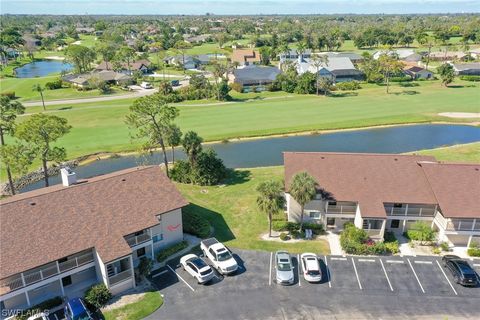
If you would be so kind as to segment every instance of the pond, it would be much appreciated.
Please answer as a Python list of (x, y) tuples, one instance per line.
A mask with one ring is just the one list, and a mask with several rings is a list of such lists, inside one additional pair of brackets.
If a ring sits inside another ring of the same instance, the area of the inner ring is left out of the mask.
[[(480, 141), (480, 128), (466, 125), (439, 125), (428, 124), (424, 125), (412, 125), (337, 132), (323, 134), (259, 139), (236, 142), (212, 144), (207, 146), (214, 149), (227, 167), (236, 168), (241, 168), (282, 165), (283, 161), (282, 152), (287, 151), (357, 152), (364, 153), (401, 153), (444, 146)], [(158, 152), (150, 156), (127, 156), (95, 161), (86, 165), (75, 168), (78, 178), (85, 178), (140, 165), (158, 164), (162, 161)], [(25, 187), (22, 191), (27, 191), (43, 187), (43, 180)], [(175, 152), (175, 159), (185, 158), (183, 151), (179, 150)], [(60, 176), (51, 177), (51, 184), (61, 183)], [(168, 152), (169, 160), (172, 153)]]
[(41, 61), (37, 61), (26, 64), (21, 67), (15, 69), (16, 77), (21, 78), (28, 78), (41, 77), (46, 76), (53, 73), (59, 73), (63, 71), (68, 71), (74, 67), (70, 64), (62, 62), (64, 61), (52, 60), (43, 60)]

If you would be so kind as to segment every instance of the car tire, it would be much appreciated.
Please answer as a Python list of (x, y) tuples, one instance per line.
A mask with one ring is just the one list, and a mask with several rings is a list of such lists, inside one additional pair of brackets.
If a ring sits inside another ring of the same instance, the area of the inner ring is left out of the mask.
[(223, 275), (223, 274), (220, 267), (217, 267), (216, 269), (219, 274), (222, 275)]

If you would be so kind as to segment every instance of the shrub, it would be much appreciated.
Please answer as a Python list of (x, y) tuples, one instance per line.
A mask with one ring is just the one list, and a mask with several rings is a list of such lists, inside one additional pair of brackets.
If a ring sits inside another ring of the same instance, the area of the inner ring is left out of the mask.
[(211, 228), (210, 224), (206, 219), (196, 212), (189, 205), (182, 210), (182, 214), (183, 228), (184, 232), (194, 235), (200, 238), (207, 238), (210, 234)]
[(50, 82), (45, 83), (45, 87), (49, 90), (53, 90), (62, 88), (63, 84), (63, 81), (61, 79), (57, 79), (57, 80)]
[(244, 92), (243, 91), (243, 86), (239, 83), (232, 83), (230, 86), (232, 90), (236, 91), (240, 93)]
[(435, 247), (433, 248), (432, 249), (432, 253), (437, 255), (441, 253), (441, 248), (439, 247)]
[(391, 253), (392, 254), (397, 254), (399, 251), (399, 244), (393, 232), (385, 232), (384, 237), (384, 242), (386, 251)]
[(440, 246), (442, 250), (446, 252), (450, 250), (449, 246), (447, 242), (444, 242), (440, 243)]
[(148, 276), (151, 272), (153, 266), (153, 262), (150, 258), (144, 257), (142, 257), (138, 266), (138, 270), (141, 276)]
[(305, 223), (303, 224), (303, 228), (304, 230), (309, 229), (311, 229), (314, 234), (319, 235), (323, 233), (324, 232), (324, 228), (323, 224), (313, 223)]
[(291, 232), (295, 230), (298, 230), (299, 226), (299, 224), (297, 223), (285, 221), (273, 221), (272, 224), (272, 229), (275, 231), (286, 231)]
[(336, 84), (336, 88), (339, 90), (345, 91), (348, 90), (357, 90), (361, 88), (359, 82), (354, 80), (354, 81), (345, 82), (341, 82)]
[(23, 310), (20, 315), (16, 315), (14, 319), (19, 320), (26, 320), (30, 317), (41, 312), (55, 308), (63, 304), (63, 301), (61, 297), (58, 296), (51, 299), (45, 300), (45, 301), (34, 306), (28, 309)]
[(1, 96), (5, 96), (11, 99), (15, 99), (16, 98), (15, 93), (14, 91), (4, 91), (6, 92), (2, 92), (1, 95)]
[(405, 235), (408, 239), (423, 242), (421, 243), (426, 242), (433, 241), (435, 238), (435, 233), (431, 228), (429, 225), (424, 222), (420, 221), (418, 221), (413, 225), (411, 229), (406, 231)]
[(281, 235), (279, 236), (282, 241), (286, 241), (290, 239), (289, 238), (288, 234), (283, 232), (284, 233), (279, 234)]
[(292, 237), (292, 238), (299, 239), (305, 238), (305, 232), (300, 230), (296, 230), (298, 229), (291, 231), (290, 233)]
[(412, 78), (408, 76), (395, 76), (397, 77), (392, 77), (390, 78), (390, 82), (405, 82), (412, 81)]
[(217, 184), (226, 177), (227, 170), (223, 163), (223, 161), (218, 157), (213, 149), (207, 149), (206, 151), (202, 151), (199, 155), (195, 166), (192, 166), (188, 161), (182, 160), (177, 161), (171, 172), (171, 178), (177, 182), (186, 183), (192, 183), (198, 185), (213, 185)]
[(184, 241), (178, 243), (170, 246), (164, 249), (157, 254), (156, 258), (158, 262), (162, 262), (164, 261), (170, 256), (188, 247), (188, 242), (184, 240)]
[(360, 229), (356, 228), (352, 223), (348, 224), (346, 223), (343, 231), (340, 237), (340, 241), (342, 248), (346, 253), (350, 254), (365, 255), (378, 254), (382, 254), (386, 253), (387, 249), (385, 244), (381, 242), (376, 243), (369, 238), (365, 230)]
[(95, 285), (88, 289), (86, 293), (85, 294), (84, 298), (88, 305), (92, 306), (96, 309), (98, 309), (106, 305), (106, 304), (110, 299), (112, 295), (108, 288), (103, 283), (101, 284)]
[(472, 241), (469, 248), (468, 248), (467, 252), (469, 256), (476, 257), (480, 257), (480, 246), (477, 242), (473, 241)]
[(461, 78), (459, 79), (467, 81), (472, 81), (477, 82), (475, 81), (480, 81), (480, 76), (478, 75), (464, 75), (459, 77)]

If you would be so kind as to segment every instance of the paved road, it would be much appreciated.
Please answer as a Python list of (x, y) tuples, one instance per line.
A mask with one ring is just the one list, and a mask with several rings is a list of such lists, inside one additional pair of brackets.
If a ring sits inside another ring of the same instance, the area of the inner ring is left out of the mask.
[[(236, 275), (229, 277), (217, 276), (212, 283), (203, 286), (198, 284), (174, 262), (167, 268), (157, 271), (153, 276), (153, 280), (165, 298), (165, 305), (146, 319), (324, 319), (480, 319), (480, 288), (465, 288), (453, 282), (451, 276), (441, 265), (440, 259), (436, 257), (349, 257), (335, 256), (321, 257), (324, 277), (323, 283), (313, 284), (305, 282), (303, 277), (299, 277), (298, 258), (294, 257), (296, 275), (295, 284), (288, 287), (279, 286), (274, 282), (273, 254), (266, 252), (235, 250), (237, 254), (236, 258), (241, 267)], [(480, 260), (472, 262), (480, 273)]]
[[(107, 96), (87, 98), (75, 99), (70, 99), (56, 100), (46, 101), (44, 105), (48, 106), (70, 104), (91, 103), (108, 101), (125, 99), (132, 98), (136, 98), (153, 94), (158, 91), (155, 88), (150, 90), (140, 90), (130, 93), (118, 95)], [(42, 106), (42, 101), (37, 101), (35, 102), (27, 102), (23, 103), (24, 107)]]

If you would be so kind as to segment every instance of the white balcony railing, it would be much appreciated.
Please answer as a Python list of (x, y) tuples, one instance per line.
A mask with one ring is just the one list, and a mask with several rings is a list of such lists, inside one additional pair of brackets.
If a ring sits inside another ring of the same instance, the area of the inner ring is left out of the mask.
[(382, 233), (381, 235), (382, 229), (367, 229), (364, 231), (366, 231), (369, 237), (374, 237), (372, 238), (378, 237), (376, 238), (381, 237), (382, 237)]
[(451, 219), (453, 220), (448, 221), (446, 228), (447, 231), (480, 231), (480, 220), (476, 219)]
[(142, 243), (150, 240), (151, 238), (151, 236), (149, 232), (148, 232), (135, 236), (126, 236), (125, 239), (131, 248), (132, 247)]
[(397, 208), (393, 207), (385, 206), (385, 208), (387, 215), (392, 216), (405, 216), (426, 217), (433, 217), (435, 214), (435, 208), (427, 207), (407, 207)]
[(4, 294), (24, 287), (51, 277), (61, 273), (81, 266), (94, 261), (93, 251), (85, 254), (73, 257), (66, 261), (57, 264), (56, 262), (34, 270), (24, 272), (2, 280), (0, 282), (0, 294)]
[(126, 280), (132, 277), (132, 272), (131, 268), (126, 270), (109, 277), (108, 280), (110, 285), (114, 285), (118, 283)]
[(355, 214), (357, 209), (357, 206), (355, 205), (328, 205), (326, 209), (326, 214)]

